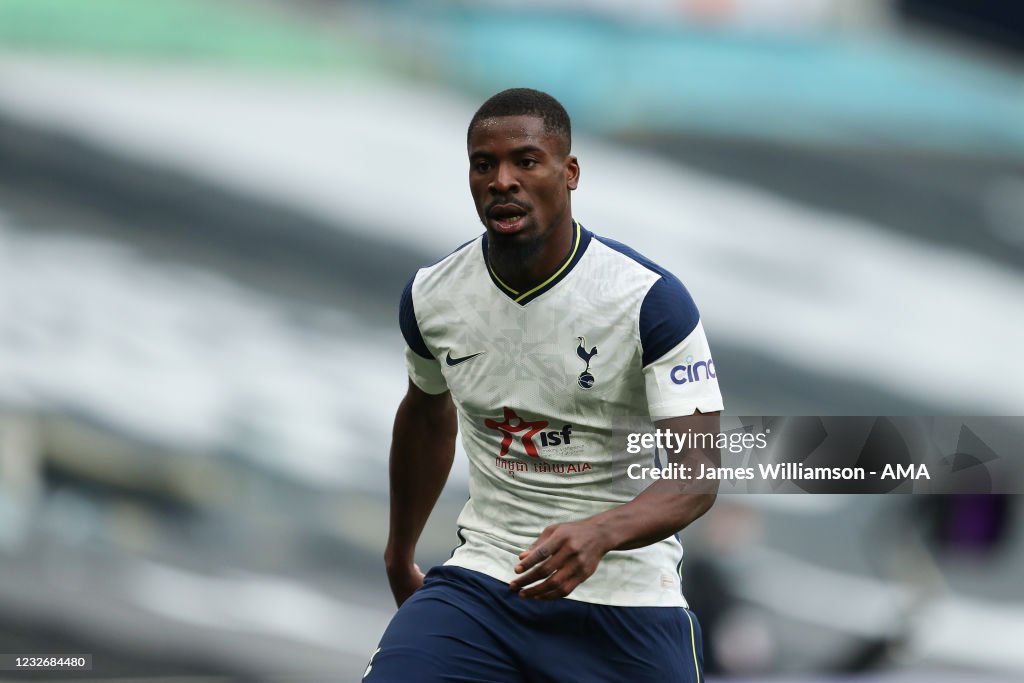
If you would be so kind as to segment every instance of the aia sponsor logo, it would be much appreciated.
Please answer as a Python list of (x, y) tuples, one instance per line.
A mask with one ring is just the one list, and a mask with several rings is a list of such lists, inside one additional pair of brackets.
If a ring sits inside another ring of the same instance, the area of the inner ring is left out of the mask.
[(502, 439), (499, 452), (499, 457), (507, 456), (514, 440), (520, 440), (524, 450), (528, 456), (535, 458), (539, 457), (538, 446), (538, 440), (541, 448), (545, 447), (571, 444), (572, 425), (566, 424), (559, 430), (545, 431), (550, 423), (546, 420), (528, 421), (519, 416), (514, 410), (504, 407), (502, 421), (485, 417), (484, 424), (487, 428), (496, 430), (502, 434)]
[(670, 372), (670, 379), (676, 384), (681, 385), (690, 382), (698, 382), (702, 380), (702, 373), (704, 380), (718, 377), (715, 372), (713, 359), (702, 360), (694, 362), (694, 355), (688, 355), (684, 360), (684, 364), (677, 365), (672, 368)]

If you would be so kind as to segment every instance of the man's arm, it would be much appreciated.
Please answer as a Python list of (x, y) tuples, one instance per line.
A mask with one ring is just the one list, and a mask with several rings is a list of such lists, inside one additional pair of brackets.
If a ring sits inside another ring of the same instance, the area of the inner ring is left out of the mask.
[[(705, 513), (713, 505), (718, 489), (718, 480), (691, 480), (661, 479), (651, 485), (630, 502), (580, 521), (553, 525), (546, 528), (534, 544), (519, 555), (520, 562), (514, 569), (518, 576), (510, 585), (524, 597), (551, 599), (564, 597), (595, 572), (601, 558), (611, 550), (626, 550), (650, 545), (680, 531)], [(658, 428), (681, 434), (688, 432), (719, 435), (719, 412), (704, 414), (698, 412), (693, 415), (656, 422)], [(678, 454), (669, 453), (669, 461), (690, 466), (692, 472), (701, 472), (700, 465), (717, 468), (720, 464), (720, 454), (717, 448), (685, 450)]]
[(394, 423), (390, 456), (390, 529), (385, 555), (385, 565), (392, 592), (399, 607), (422, 584), (424, 576), (414, 561), (415, 548), (427, 520), (445, 484), (453, 462), (457, 425), (456, 411), (449, 392), (429, 395), (410, 381), (407, 393), (399, 406)]

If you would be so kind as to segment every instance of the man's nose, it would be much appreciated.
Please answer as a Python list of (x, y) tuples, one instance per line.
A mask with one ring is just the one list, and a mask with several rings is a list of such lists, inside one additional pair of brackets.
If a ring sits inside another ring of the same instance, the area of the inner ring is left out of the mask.
[(500, 164), (496, 170), (495, 176), (489, 186), (491, 193), (496, 194), (503, 194), (518, 191), (519, 184), (517, 179), (510, 164)]

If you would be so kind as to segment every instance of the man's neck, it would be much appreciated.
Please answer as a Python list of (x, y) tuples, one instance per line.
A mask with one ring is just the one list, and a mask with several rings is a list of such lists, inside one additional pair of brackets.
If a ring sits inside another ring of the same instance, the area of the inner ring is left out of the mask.
[(542, 244), (532, 244), (511, 246), (499, 244), (494, 240), (488, 241), (488, 260), (491, 268), (500, 280), (517, 291), (523, 292), (543, 282), (555, 272), (568, 255), (574, 239), (575, 225), (570, 217), (566, 225), (559, 226)]

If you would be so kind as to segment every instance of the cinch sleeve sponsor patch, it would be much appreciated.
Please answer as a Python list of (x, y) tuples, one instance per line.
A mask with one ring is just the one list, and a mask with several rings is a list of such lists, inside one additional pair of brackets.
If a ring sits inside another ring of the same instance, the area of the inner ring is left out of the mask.
[(697, 410), (703, 413), (723, 410), (723, 403), (717, 379), (717, 373), (702, 324), (699, 322), (689, 335), (657, 360), (644, 368), (647, 399), (651, 418), (657, 420), (693, 414)]

